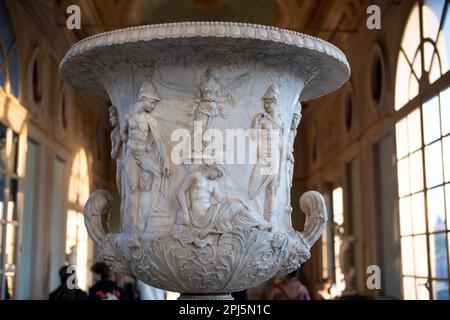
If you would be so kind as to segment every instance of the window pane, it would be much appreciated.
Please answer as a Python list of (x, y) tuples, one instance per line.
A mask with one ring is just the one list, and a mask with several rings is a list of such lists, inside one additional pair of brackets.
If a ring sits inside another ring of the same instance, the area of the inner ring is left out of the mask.
[(80, 287), (87, 291), (87, 287), (88, 255), (88, 237), (84, 222), (84, 215), (80, 212), (77, 216), (78, 233), (77, 246), (77, 252), (78, 278)]
[(433, 299), (436, 300), (449, 300), (449, 294), (448, 281), (433, 281)]
[(322, 279), (328, 278), (329, 277), (328, 272), (328, 249), (327, 232), (328, 226), (326, 226), (324, 231), (323, 231), (321, 239), (322, 249)]
[(9, 271), (14, 271), (15, 269), (16, 255), (15, 257), (16, 249), (15, 251), (16, 245), (16, 235), (17, 229), (16, 225), (9, 223), (6, 226), (6, 241), (5, 254), (6, 254), (5, 258), (6, 270)]
[(409, 60), (412, 61), (417, 48), (419, 47), (420, 41), (420, 27), (419, 12), (419, 8), (416, 4), (408, 20), (404, 33), (402, 40), (401, 46), (405, 52)]
[(411, 193), (414, 193), (423, 190), (423, 172), (422, 157), (422, 153), (421, 149), (410, 156), (410, 183)]
[(446, 135), (446, 134), (450, 133), (450, 87), (440, 93), (441, 110), (441, 114), (442, 120), (441, 118), (442, 131), (442, 135)]
[(402, 265), (402, 274), (405, 275), (414, 275), (414, 256), (413, 245), (413, 241), (412, 237), (403, 237), (401, 240)]
[(444, 194), (444, 189), (442, 186), (428, 190), (427, 195), (428, 220), (428, 226), (430, 232), (439, 231), (445, 230), (445, 217)]
[(409, 194), (410, 192), (410, 181), (409, 172), (410, 174), (409, 165), (409, 157), (406, 157), (405, 159), (398, 161), (397, 165), (398, 177), (398, 181), (399, 197), (401, 197)]
[(407, 118), (403, 118), (403, 119), (396, 123), (396, 147), (397, 159), (401, 159), (402, 158), (408, 154), (408, 125)]
[(429, 38), (435, 41), (439, 30), (439, 28), (442, 14), (445, 2), (445, 0), (425, 0), (422, 8), (423, 28), (423, 34), (424, 38)]
[(432, 64), (429, 75), (429, 82), (432, 83), (434, 82), (441, 77), (441, 69), (440, 65), (439, 60), (436, 54), (434, 54), (432, 62)]
[(443, 153), (444, 173), (444, 178), (446, 182), (450, 181), (450, 136), (443, 138)]
[(443, 28), (440, 32), (438, 39), (437, 45), (437, 49), (439, 52), (440, 57), (442, 66), (442, 71), (444, 74), (449, 70), (450, 56), (449, 40), (450, 38), (450, 15), (447, 11), (446, 17)]
[(421, 56), (421, 51), (419, 50), (418, 49), (417, 54), (413, 63), (413, 68), (415, 75), (419, 80), (422, 74)]
[(415, 282), (414, 278), (408, 277), (404, 277), (403, 280), (403, 298), (406, 300), (414, 300), (416, 299), (415, 286)]
[(417, 150), (422, 146), (421, 125), (420, 112), (420, 108), (416, 108), (414, 111), (409, 114), (407, 118), (408, 120), (407, 126), (408, 128), (408, 132), (409, 152), (411, 153)]
[(404, 235), (408, 235), (412, 234), (412, 227), (411, 206), (411, 202), (410, 197), (400, 198), (399, 202), (400, 224), (400, 231), (402, 236)]
[(430, 299), (428, 290), (426, 287), (427, 279), (416, 279), (416, 284), (417, 300), (428, 300)]
[[(66, 247), (65, 251), (67, 255), (73, 254), (75, 251), (76, 242), (77, 234), (77, 212), (73, 210), (69, 210), (68, 213), (67, 217), (66, 236)], [(71, 264), (74, 262), (70, 260)]]
[(424, 69), (427, 71), (429, 71), (431, 66), (432, 58), (434, 51), (434, 45), (429, 42), (425, 42), (423, 52), (424, 50)]
[(429, 146), (425, 147), (426, 175), (426, 183), (428, 189), (432, 187), (443, 183), (442, 154), (441, 145), (441, 141), (439, 141), (434, 143)]
[(437, 139), (441, 136), (440, 133), (441, 132), (440, 128), (439, 105), (439, 99), (437, 95), (430, 100), (423, 104), (423, 110), (424, 132), (424, 141), (426, 145)]
[(439, 233), (430, 235), (430, 253), (431, 269), (431, 273), (432, 277), (437, 278), (448, 278), (447, 254), (446, 233)]
[(69, 201), (74, 204), (82, 208), (85, 204), (89, 196), (89, 169), (87, 157), (85, 150), (81, 149), (76, 155), (72, 165), (70, 181), (69, 182)]
[(408, 99), (411, 100), (416, 96), (418, 95), (419, 91), (419, 84), (413, 73), (411, 73), (409, 79), (408, 95)]
[(425, 235), (422, 235), (418, 236), (414, 236), (414, 257), (415, 271), (415, 275), (418, 276), (427, 277), (428, 275), (427, 246), (427, 242), (426, 237)]
[(399, 110), (403, 106), (409, 101), (408, 94), (409, 90), (408, 88), (409, 84), (407, 81), (411, 72), (410, 67), (404, 55), (400, 51), (398, 59), (396, 76), (395, 93), (395, 110)]
[(422, 234), (426, 232), (426, 228), (425, 205), (424, 194), (425, 193), (421, 192), (416, 194), (411, 197), (411, 203), (413, 224), (413, 228), (414, 234)]
[(343, 222), (342, 216), (343, 210), (343, 191), (342, 187), (339, 187), (335, 189), (334, 188), (332, 198), (333, 196), (332, 202), (333, 200), (333, 209), (334, 221), (338, 224), (342, 224)]

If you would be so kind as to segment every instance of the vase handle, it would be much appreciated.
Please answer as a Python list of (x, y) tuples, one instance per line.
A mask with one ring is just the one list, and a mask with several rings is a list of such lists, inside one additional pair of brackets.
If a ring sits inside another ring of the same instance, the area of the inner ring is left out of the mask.
[(84, 219), (86, 228), (88, 233), (99, 248), (103, 241), (110, 232), (109, 221), (112, 206), (113, 198), (109, 192), (105, 190), (95, 190), (89, 197), (84, 209)]
[(300, 234), (304, 244), (306, 245), (308, 250), (310, 249), (315, 242), (319, 239), (326, 224), (327, 220), (327, 212), (324, 199), (322, 195), (318, 192), (314, 191), (307, 191), (300, 197), (299, 204), (301, 210), (305, 213), (306, 217), (304, 229)]

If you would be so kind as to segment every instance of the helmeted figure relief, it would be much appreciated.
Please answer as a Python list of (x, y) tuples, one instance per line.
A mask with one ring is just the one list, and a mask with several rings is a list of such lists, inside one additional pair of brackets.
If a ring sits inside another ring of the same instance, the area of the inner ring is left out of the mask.
[(285, 213), (291, 214), (292, 210), (291, 203), (291, 192), (293, 175), (294, 167), (294, 146), (295, 138), (297, 134), (297, 129), (301, 119), (301, 107), (299, 102), (297, 102), (295, 108), (293, 116), (289, 133), (287, 149), (286, 154), (286, 189), (287, 199), (285, 209)]
[(248, 193), (251, 199), (254, 199), (263, 189), (265, 193), (264, 214), (265, 218), (270, 221), (273, 214), (275, 201), (275, 195), (280, 183), (279, 167), (281, 162), (282, 150), (283, 122), (278, 110), (279, 107), (278, 102), (279, 90), (278, 86), (272, 84), (267, 90), (263, 97), (265, 111), (260, 113), (254, 118), (253, 127), (256, 132), (256, 137), (258, 145), (257, 152), (257, 162), (254, 166), (251, 174)]
[(221, 166), (216, 164), (202, 164), (199, 170), (195, 170), (185, 179), (180, 188), (177, 196), (184, 217), (183, 224), (202, 230), (228, 231), (232, 230), (234, 226), (242, 226), (255, 227), (261, 230), (265, 230), (270, 228), (270, 224), (266, 221), (257, 213), (250, 210), (242, 200), (223, 196), (217, 181), (225, 174)]
[(146, 80), (142, 84), (139, 90), (138, 96), (138, 100), (126, 115), (124, 121), (124, 125), (121, 130), (122, 140), (126, 145), (125, 160), (127, 188), (126, 192), (124, 225), (126, 230), (130, 231), (136, 228), (139, 219), (145, 219), (140, 204), (141, 194), (152, 192), (151, 210), (153, 210), (159, 202), (166, 177), (169, 173), (168, 158), (164, 156), (158, 129), (156, 123), (151, 114), (155, 108), (157, 103), (160, 99), (155, 89), (150, 81)]
[[(219, 83), (212, 70), (208, 69), (201, 79), (198, 98), (196, 98), (193, 105), (192, 104), (190, 114), (193, 114), (194, 122), (194, 134), (196, 134), (196, 130), (200, 129), (195, 127), (196, 123), (201, 123), (201, 133), (204, 134), (206, 130), (211, 129), (216, 127), (216, 121), (218, 116), (225, 117), (223, 105), (217, 101), (221, 88)], [(200, 137), (201, 144), (197, 146), (195, 144), (193, 150), (194, 151), (201, 153), (205, 144), (202, 137)]]

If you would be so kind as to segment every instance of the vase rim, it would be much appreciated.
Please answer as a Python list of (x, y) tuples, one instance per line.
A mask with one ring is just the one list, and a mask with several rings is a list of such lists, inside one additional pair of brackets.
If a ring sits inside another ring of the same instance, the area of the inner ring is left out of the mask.
[[(246, 41), (264, 41), (274, 43), (278, 43), (280, 47), (289, 48), (289, 53), (303, 55), (307, 52), (309, 56), (319, 59), (321, 65), (318, 72), (318, 76), (310, 83), (306, 84), (301, 96), (302, 101), (318, 98), (335, 90), (347, 81), (350, 76), (350, 66), (344, 53), (334, 45), (322, 39), (295, 31), (271, 26), (246, 23), (211, 21), (199, 21), (197, 22), (177, 22), (137, 26), (119, 29), (90, 36), (77, 42), (67, 51), (60, 64), (60, 72), (64, 80), (76, 88), (102, 98), (108, 97), (104, 89), (92, 79), (86, 79), (81, 74), (74, 77), (70, 70), (76, 69), (77, 63), (81, 61), (94, 64), (91, 58), (96, 56), (94, 52), (113, 46), (124, 46), (142, 42), (149, 43), (161, 40), (168, 41), (168, 45), (174, 45), (174, 40), (189, 39), (218, 39), (222, 43), (227, 39), (233, 39), (234, 43), (239, 43), (240, 39)], [(264, 46), (258, 50), (264, 51)], [(94, 85), (93, 89), (88, 87)]]

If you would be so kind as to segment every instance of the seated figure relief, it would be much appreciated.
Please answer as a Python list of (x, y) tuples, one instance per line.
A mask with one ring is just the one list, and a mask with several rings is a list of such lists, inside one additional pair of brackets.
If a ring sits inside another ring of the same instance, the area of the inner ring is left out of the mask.
[(180, 206), (182, 210), (181, 223), (194, 228), (219, 232), (232, 230), (234, 226), (240, 226), (255, 227), (261, 230), (268, 230), (271, 226), (262, 216), (248, 208), (242, 200), (223, 196), (219, 186), (218, 181), (224, 174), (222, 167), (216, 164), (202, 164), (199, 170), (193, 171), (184, 181), (181, 186), (177, 195)]

